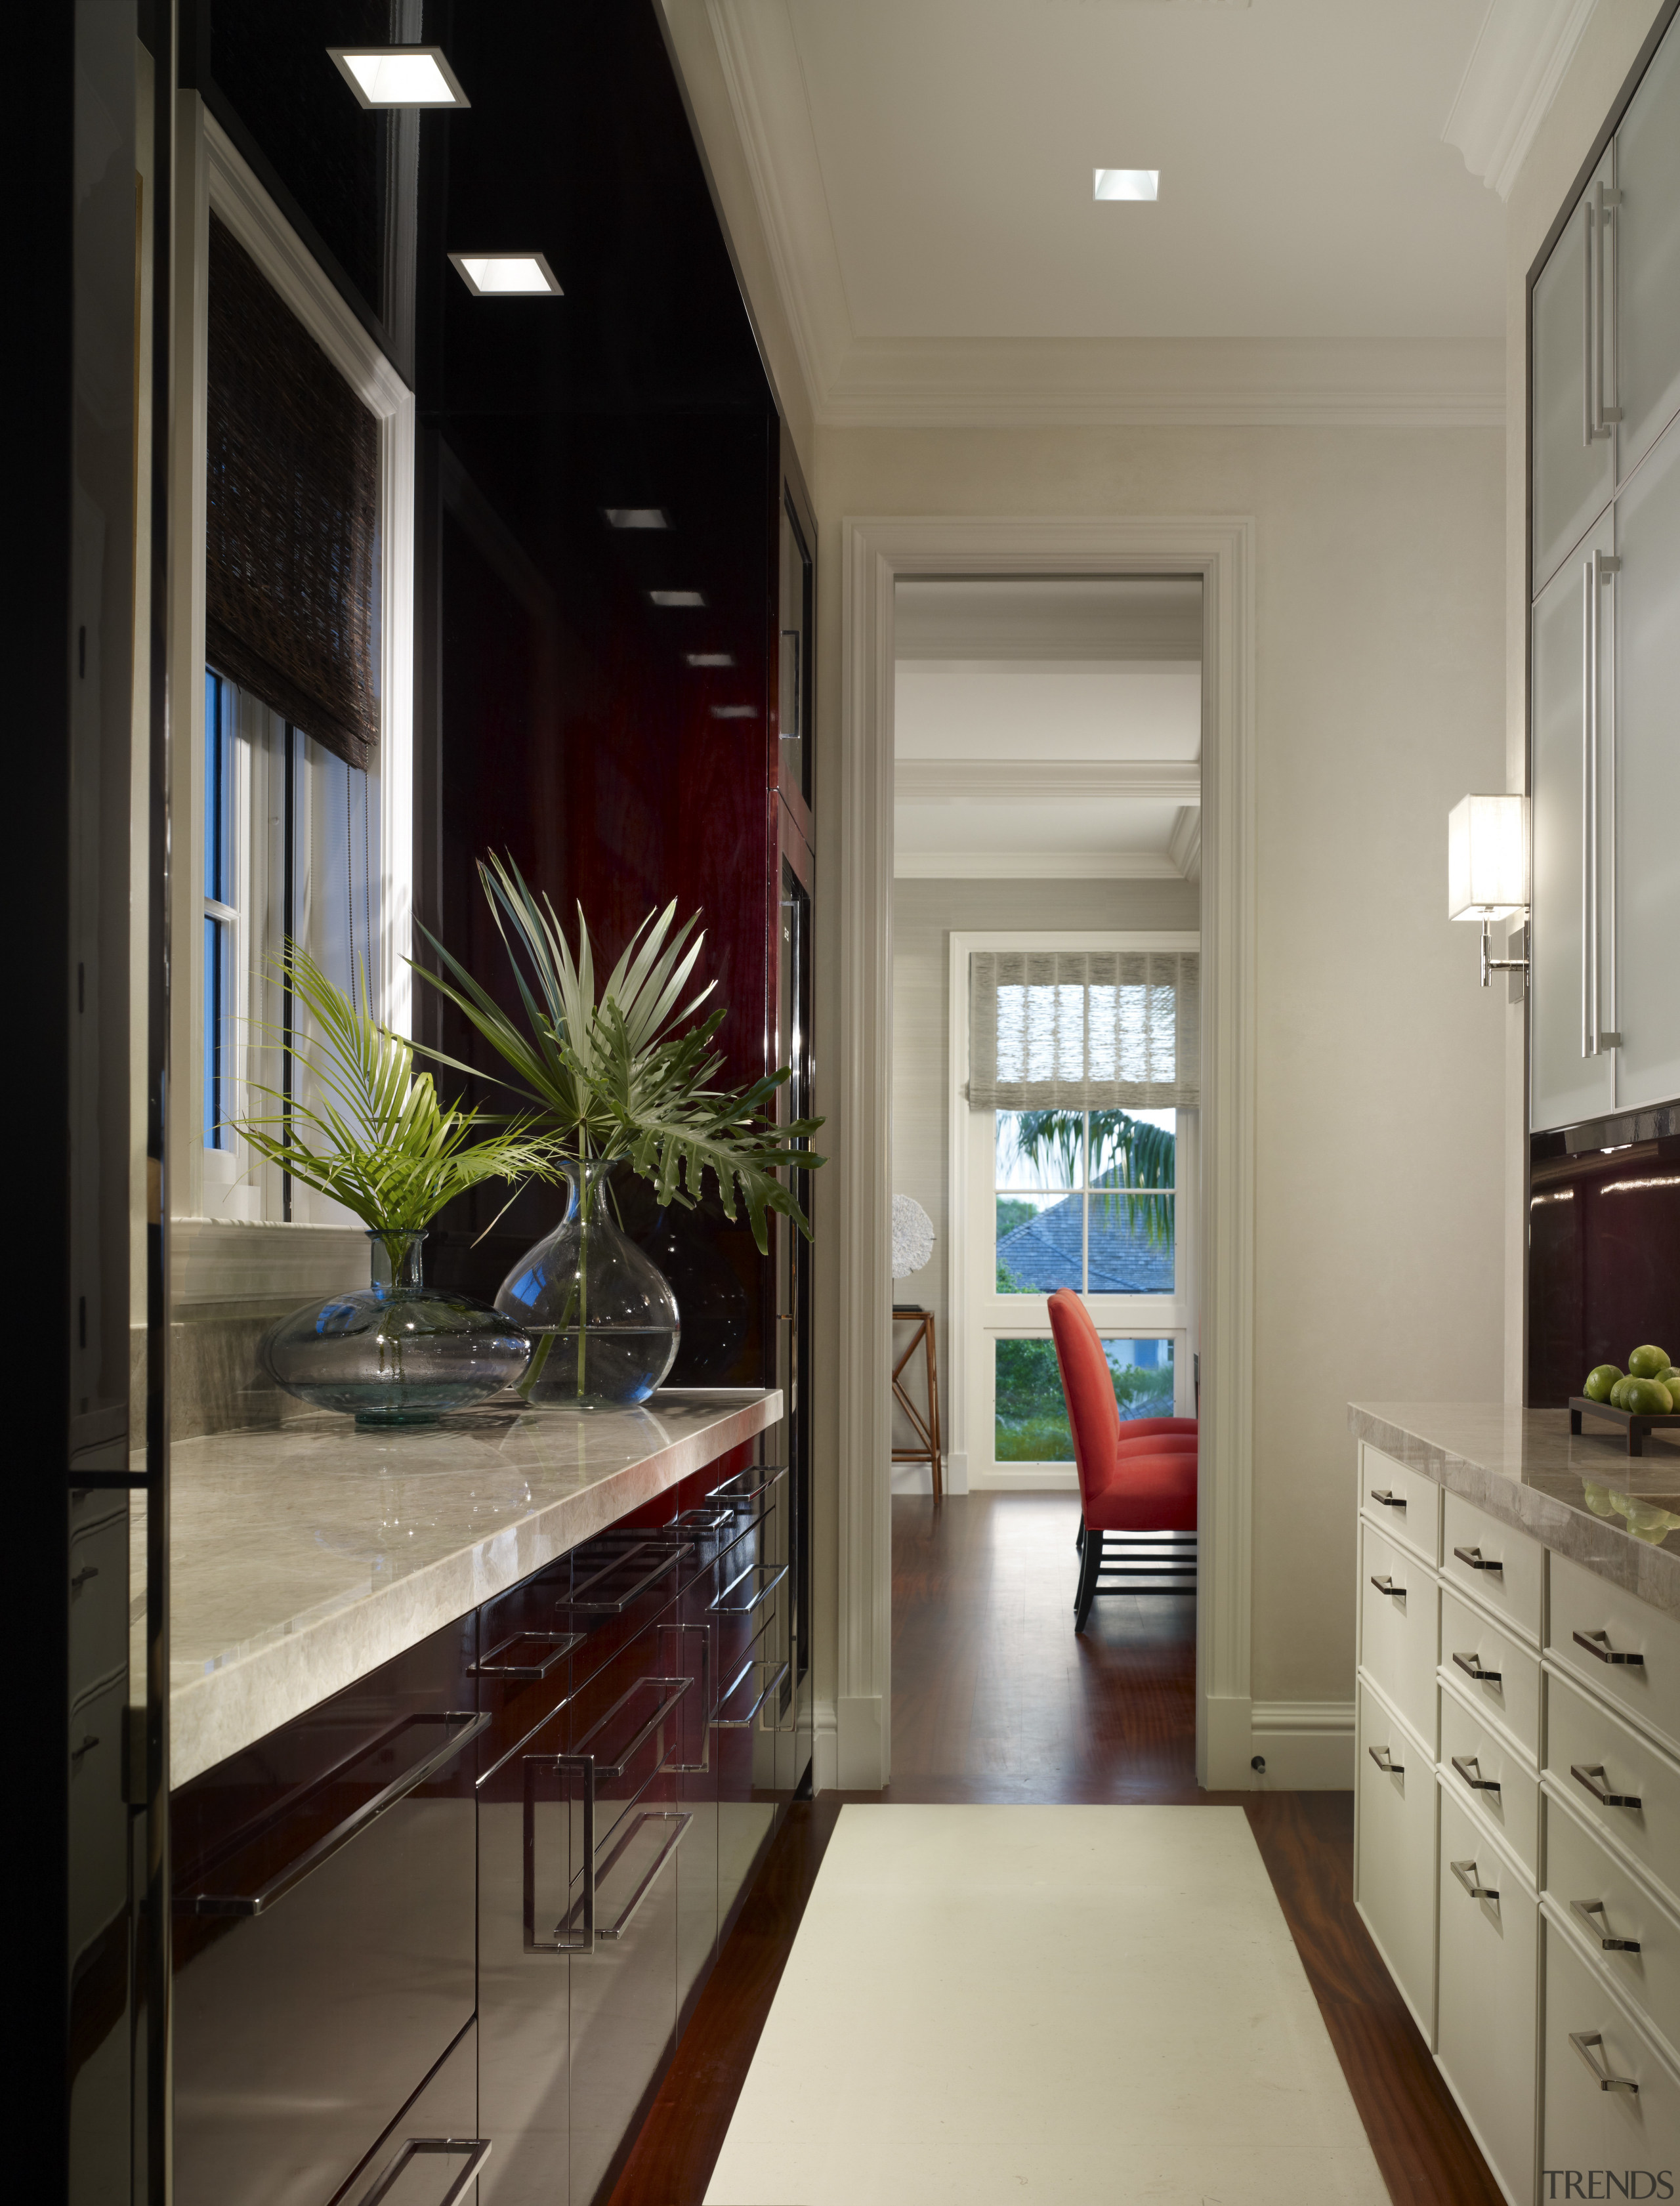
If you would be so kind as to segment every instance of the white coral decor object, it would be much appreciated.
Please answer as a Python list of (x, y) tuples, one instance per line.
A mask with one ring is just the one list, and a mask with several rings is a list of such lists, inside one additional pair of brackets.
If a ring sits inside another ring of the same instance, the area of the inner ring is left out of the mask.
[(895, 1280), (903, 1280), (924, 1268), (932, 1256), (935, 1241), (934, 1227), (926, 1210), (912, 1197), (895, 1194), (892, 1205), (892, 1276)]

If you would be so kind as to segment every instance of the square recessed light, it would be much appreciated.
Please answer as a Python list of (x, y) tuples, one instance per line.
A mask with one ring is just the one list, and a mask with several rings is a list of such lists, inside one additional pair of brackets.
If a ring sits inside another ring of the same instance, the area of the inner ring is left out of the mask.
[(1159, 195), (1159, 170), (1113, 170), (1099, 168), (1094, 170), (1094, 200), (1099, 200), (1155, 201)]
[(712, 706), (710, 716), (723, 720), (742, 720), (757, 718), (759, 710), (754, 706), (744, 704)]
[(474, 295), (563, 295), (561, 288), (542, 253), (451, 253), (448, 257)]
[(703, 669), (731, 668), (736, 663), (734, 654), (725, 652), (690, 652), (684, 654), (685, 663), (691, 668)]
[(672, 527), (669, 516), (663, 509), (619, 507), (603, 509), (606, 520), (614, 529), (635, 531), (653, 530), (668, 530)]
[(364, 109), (467, 107), (471, 104), (440, 48), (415, 46), (329, 47), (328, 52)]
[(706, 601), (703, 594), (698, 591), (681, 589), (652, 589), (647, 593), (651, 602), (657, 606), (670, 609), (703, 608)]

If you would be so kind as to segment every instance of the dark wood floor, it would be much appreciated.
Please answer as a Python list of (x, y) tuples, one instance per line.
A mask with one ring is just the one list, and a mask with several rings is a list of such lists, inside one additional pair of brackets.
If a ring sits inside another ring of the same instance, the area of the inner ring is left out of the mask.
[(1194, 1602), (1181, 1596), (1103, 1598), (1082, 1639), (1071, 1632), (1076, 1505), (1072, 1496), (997, 1495), (894, 1500), (893, 1783), (885, 1794), (825, 1794), (791, 1810), (703, 1995), (615, 2193), (611, 2206), (700, 2206), (830, 1835), (847, 1798), (926, 1802), (1141, 1802), (1243, 1805), (1388, 2187), (1400, 2206), (1498, 2206), (1499, 2193), (1352, 1905), (1352, 1795), (1329, 1793), (1210, 1794), (1198, 1790), (1194, 1777)]

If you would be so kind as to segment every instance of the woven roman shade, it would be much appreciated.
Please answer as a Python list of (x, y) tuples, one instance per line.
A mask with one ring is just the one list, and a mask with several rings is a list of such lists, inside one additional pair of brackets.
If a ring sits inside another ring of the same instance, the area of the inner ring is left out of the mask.
[(206, 658), (215, 667), (354, 766), (365, 767), (378, 735), (378, 424), (224, 225), (213, 215), (210, 223), (206, 481)]
[(969, 1105), (974, 1109), (1188, 1109), (1200, 1106), (1199, 956), (1193, 952), (1095, 952), (1030, 951), (971, 953)]

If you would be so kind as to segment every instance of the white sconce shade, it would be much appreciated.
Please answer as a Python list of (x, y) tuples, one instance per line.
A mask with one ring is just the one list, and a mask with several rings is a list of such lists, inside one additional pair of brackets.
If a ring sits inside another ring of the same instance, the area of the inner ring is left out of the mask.
[(1466, 795), (1449, 815), (1449, 918), (1475, 922), (1498, 921), (1527, 910), (1528, 903), (1527, 799), (1520, 795)]
[(1097, 201), (1155, 201), (1159, 196), (1159, 170), (1096, 169), (1093, 172), (1094, 182), (1093, 196)]

